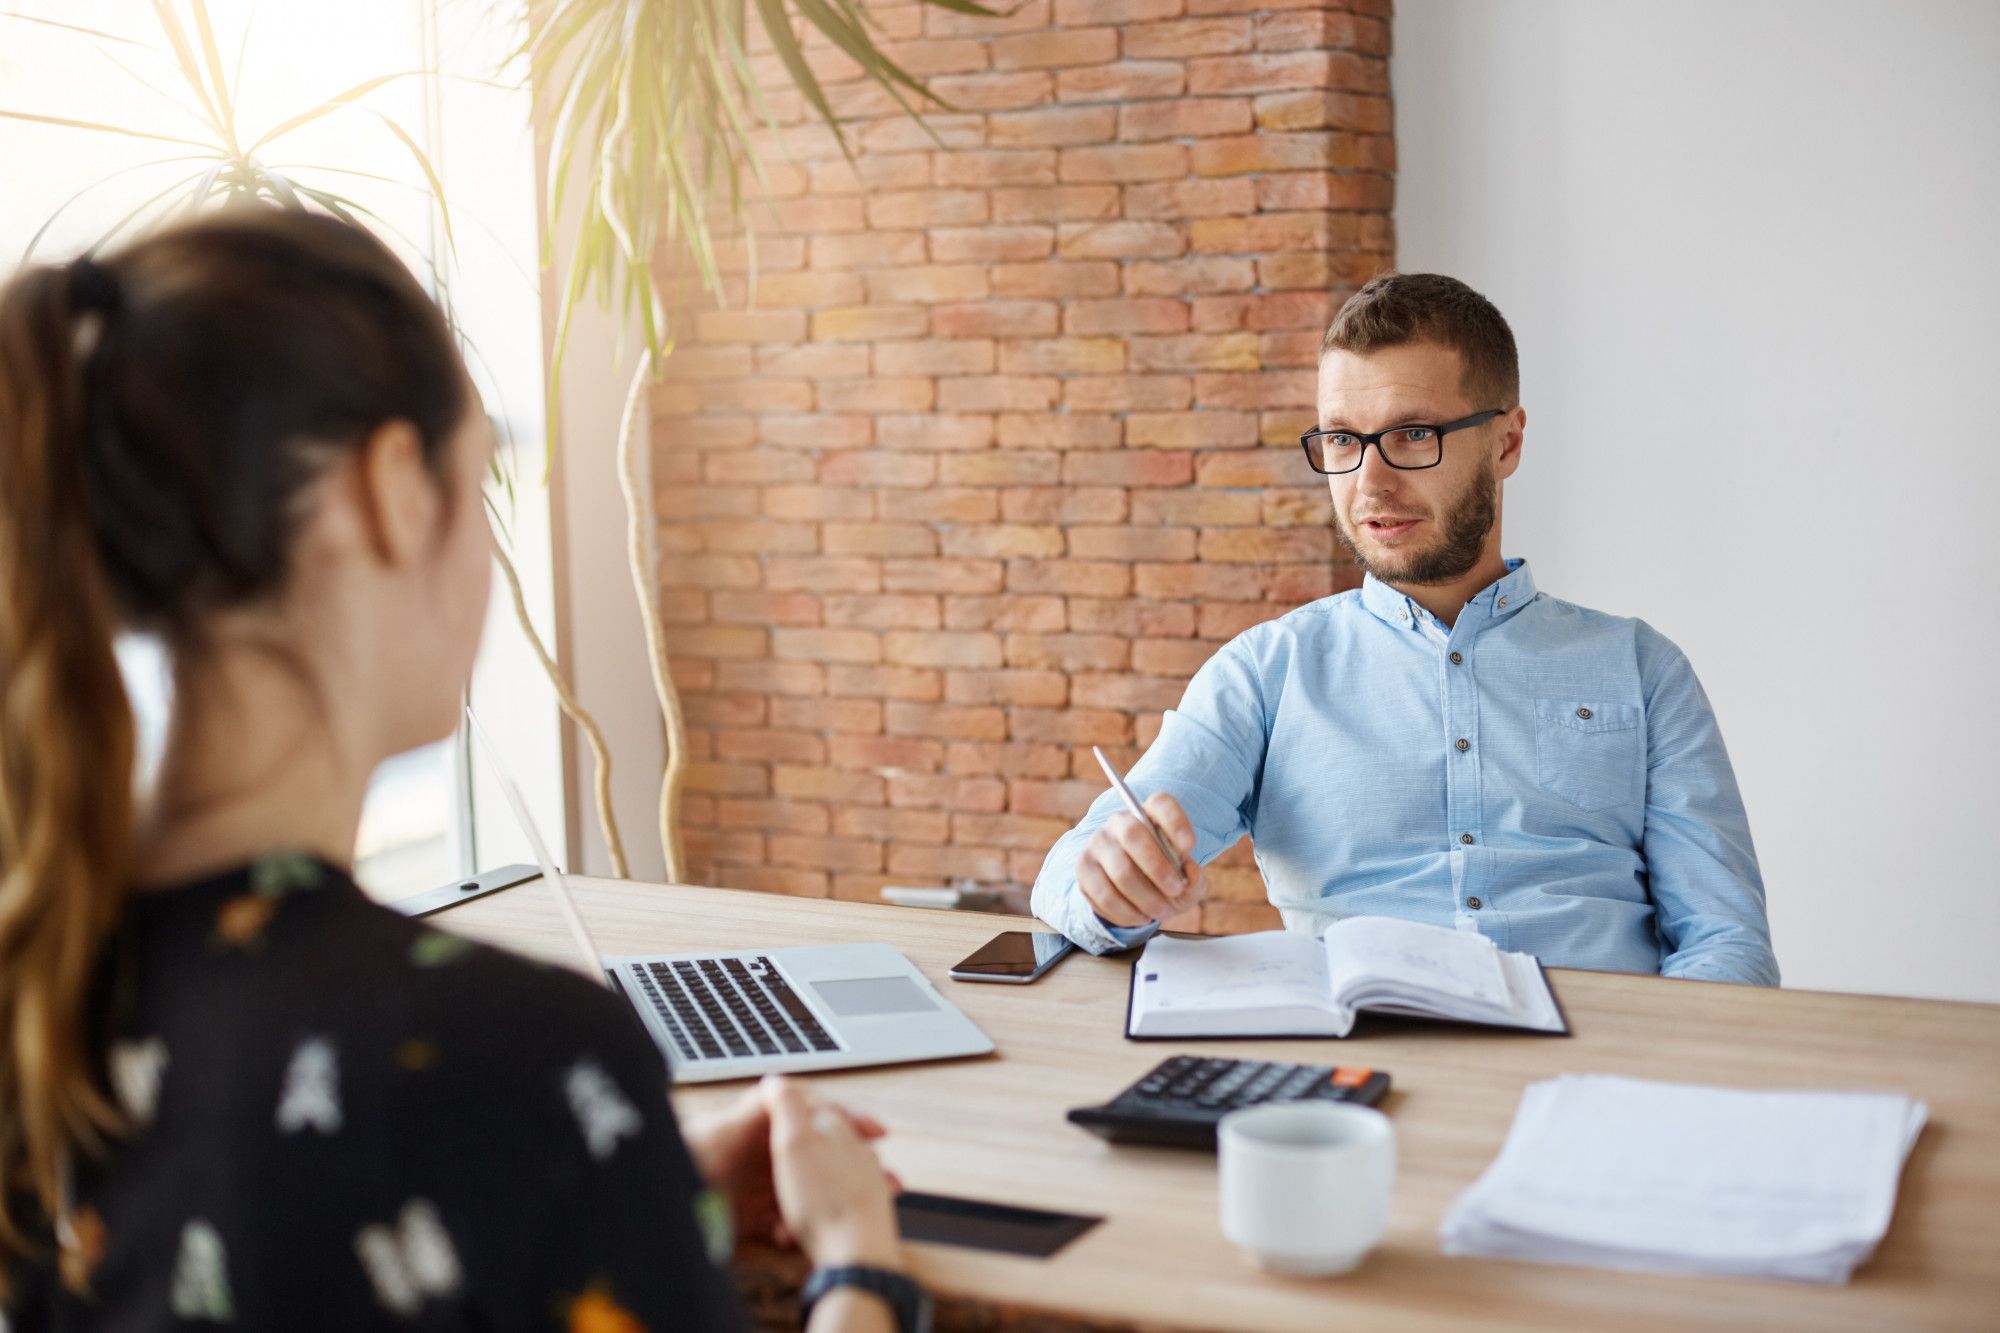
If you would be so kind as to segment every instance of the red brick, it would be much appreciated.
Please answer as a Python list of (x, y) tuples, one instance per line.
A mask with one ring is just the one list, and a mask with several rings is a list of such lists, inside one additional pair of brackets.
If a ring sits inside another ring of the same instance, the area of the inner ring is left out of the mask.
[(1078, 377), (1066, 382), (1063, 402), (1072, 411), (1177, 410), (1189, 406), (1192, 396), (1192, 384), (1185, 376), (1135, 375)]
[(1190, 147), (1190, 168), (1198, 176), (1223, 176), (1259, 172), (1284, 172), (1314, 170), (1342, 171), (1364, 166), (1364, 139), (1343, 132), (1313, 131), (1288, 133), (1265, 132), (1230, 138), (1204, 139)]
[(1347, 13), (1319, 11), (1267, 15), (1258, 21), (1255, 40), (1256, 48), (1263, 51), (1282, 51), (1312, 49), (1352, 50), (1366, 54), (1383, 55), (1388, 53), (1388, 25), (1380, 21)]
[(872, 441), (873, 421), (864, 415), (845, 416), (803, 414), (789, 415), (769, 415), (759, 418), (759, 437), (766, 443), (818, 449), (845, 449), (863, 447)]
[(893, 560), (886, 563), (884, 570), (885, 588), (890, 591), (971, 594), (999, 592), (1002, 584), (1003, 568), (999, 561), (971, 559), (931, 559), (927, 560)]
[[(994, 442), (994, 421), (989, 415), (888, 415), (877, 418), (878, 441), (884, 449), (942, 451), (987, 448)], [(989, 342), (933, 342), (916, 346), (943, 349), (966, 347), (976, 349), (976, 356), (967, 359), (967, 364), (985, 363), (990, 370), (993, 344)], [(948, 353), (921, 352), (918, 359), (949, 360)], [(898, 501), (898, 512), (902, 514), (902, 503)]]
[(758, 508), (758, 493), (751, 487), (718, 487), (663, 489), (656, 498), (655, 511), (660, 517), (675, 520), (710, 518), (737, 518), (754, 516)]
[(771, 787), (771, 771), (761, 764), (730, 764), (711, 762), (691, 762), (686, 767), (683, 781), (689, 791), (736, 795), (764, 795)]
[(828, 897), (839, 900), (875, 903), (882, 903), (881, 889), (896, 882), (897, 876), (881, 871), (867, 872), (837, 872), (830, 875)]
[(1176, 143), (1154, 143), (1061, 149), (1059, 154), (1058, 175), (1062, 181), (1075, 183), (1144, 181), (1179, 178), (1187, 173), (1189, 149)]
[(917, 229), (942, 225), (968, 225), (988, 221), (990, 205), (986, 193), (976, 190), (926, 190), (883, 192), (870, 197), (866, 202), (868, 223), (871, 228), (890, 230), (902, 228)]
[(1274, 256), (1257, 261), (1258, 281), (1267, 288), (1277, 290), (1308, 288), (1325, 289), (1331, 287), (1352, 291), (1389, 266), (1387, 255), (1370, 253), (1339, 254), (1295, 253)]
[(1188, 237), (1180, 226), (1166, 221), (1129, 221), (1060, 224), (1058, 231), (1060, 256), (1064, 259), (1118, 259), (1173, 258), (1188, 250)]
[[(1118, 447), (1121, 439), (1120, 423), (1116, 416), (1070, 412), (1003, 414), (998, 418), (998, 443), (1002, 449), (1102, 449)], [(1020, 481), (1024, 479), (1016, 477), (1009, 480)]]
[(760, 695), (747, 693), (720, 695), (704, 693), (685, 693), (682, 700), (685, 720), (692, 727), (714, 726), (753, 727), (765, 724), (768, 714), (768, 700)]
[(1177, 679), (1132, 675), (1125, 673), (1086, 673), (1073, 677), (1072, 702), (1079, 707), (1117, 709), (1132, 712), (1155, 712), (1176, 707), (1185, 688)]
[(1365, 173), (1298, 172), (1266, 176), (1255, 182), (1257, 207), (1268, 212), (1307, 209), (1369, 210), (1387, 212), (1393, 205), (1393, 181), (1389, 176)]
[(662, 589), (658, 595), (657, 601), (663, 622), (670, 624), (690, 624), (708, 621), (707, 594), (697, 590), (684, 590)]
[(995, 293), (1002, 296), (1055, 298), (1110, 296), (1119, 290), (1120, 267), (1116, 262), (1055, 262), (998, 266), (989, 274)]
[(809, 244), (809, 264), (816, 269), (853, 270), (924, 262), (925, 255), (924, 234), (916, 231), (868, 231), (849, 235), (821, 235), (812, 237)]
[(776, 696), (817, 696), (825, 691), (825, 669), (815, 663), (764, 661), (732, 663), (728, 669), (728, 681), (733, 688)]
[(1069, 529), (1070, 552), (1079, 558), (1103, 560), (1129, 560), (1172, 561), (1193, 559), (1197, 548), (1194, 530), (1183, 528), (1123, 526), (1088, 527), (1080, 526)]
[(1128, 340), (1133, 370), (1202, 371), (1256, 370), (1260, 368), (1258, 335), (1248, 333), (1204, 334), (1156, 337), (1136, 337)]
[(1195, 609), (1187, 603), (1155, 600), (1072, 598), (1069, 605), (1072, 626), (1080, 633), (1113, 634), (1129, 638), (1184, 637), (1194, 634)]
[(1186, 295), (1249, 290), (1257, 283), (1257, 270), (1250, 260), (1231, 257), (1202, 256), (1177, 260), (1134, 262), (1124, 267), (1124, 288), (1130, 295)]
[(1257, 525), (1264, 520), (1264, 497), (1254, 493), (1226, 492), (1203, 488), (1177, 490), (1142, 491), (1134, 497), (1133, 524), (1150, 523), (1216, 527)]
[(1120, 191), (1116, 185), (1069, 185), (996, 189), (991, 192), (992, 219), (999, 222), (1049, 222), (1116, 218), (1120, 209)]
[(1114, 108), (1107, 106), (1070, 106), (1015, 112), (994, 113), (989, 119), (989, 142), (996, 148), (1029, 147), (1062, 147), (1105, 142), (1113, 137), (1116, 117)]
[(1064, 458), (1064, 479), (1073, 484), (1144, 486), (1171, 486), (1186, 485), (1193, 479), (1194, 471), (1192, 454), (1149, 450), (1127, 451), (1097, 454), (1074, 454)]
[(919, 413), (929, 411), (934, 405), (938, 391), (936, 382), (927, 376), (879, 377), (860, 380), (822, 381), (815, 386), (815, 404), (822, 412), (881, 413)]
[(1003, 847), (1017, 847), (1045, 850), (1068, 829), (1068, 821), (1038, 815), (955, 813), (953, 817), (953, 836), (956, 841)]
[(1318, 418), (1316, 408), (1303, 407), (1299, 408), (1266, 410), (1259, 414), (1260, 426), (1259, 443), (1288, 448), (1296, 445), (1303, 434), (1316, 427)]
[(915, 735), (945, 739), (974, 740), (998, 740), (1006, 737), (1005, 712), (998, 707), (969, 707), (898, 702), (890, 702), (885, 709), (885, 727), (891, 735)]
[(696, 317), (696, 334), (703, 343), (745, 342), (797, 342), (805, 337), (805, 314), (794, 310), (705, 311)]
[(1117, 338), (1059, 338), (1055, 339), (1002, 343), (1000, 347), (1000, 365), (1003, 373), (1009, 375), (1080, 375), (1109, 373), (1122, 370), (1125, 363), (1125, 344)]
[(1211, 449), (1254, 444), (1258, 439), (1258, 424), (1255, 414), (1209, 411), (1195, 412), (1133, 413), (1126, 418), (1125, 444), (1129, 447), (1184, 449)]
[[(872, 155), (852, 164), (844, 160), (814, 162), (809, 165), (810, 188), (817, 193), (866, 193), (875, 191), (923, 188), (932, 183), (932, 154), (919, 151), (893, 154)], [(759, 245), (760, 263), (763, 247)]]
[(772, 724), (827, 732), (866, 735), (880, 733), (883, 722), (882, 704), (873, 698), (836, 698), (832, 699), (776, 699), (771, 702)]
[(761, 627), (717, 626), (675, 628), (669, 635), (669, 648), (673, 653), (689, 657), (733, 660), (762, 658), (769, 654), (769, 632)]
[(777, 234), (795, 233), (814, 234), (853, 232), (864, 230), (868, 226), (862, 200), (849, 196), (813, 196), (778, 201), (754, 208), (753, 217), (759, 230)]
[(892, 845), (907, 843), (943, 844), (949, 837), (949, 815), (941, 811), (893, 808), (882, 809), (872, 808), (850, 809), (843, 808), (836, 811), (834, 829), (844, 836), (881, 838)]
[(1255, 27), (1249, 18), (1199, 18), (1186, 20), (1130, 25), (1123, 32), (1123, 53), (1129, 59), (1179, 59), (1222, 55), (1249, 51), (1254, 44)]
[(1103, 635), (1011, 633), (1005, 639), (1005, 659), (1008, 666), (1072, 671), (1092, 669), (1120, 669), (1129, 662), (1130, 642), (1121, 636)]
[[(995, 521), (999, 517), (997, 493), (991, 489), (941, 486), (897, 498), (896, 510), (909, 520), (936, 523), (978, 523)], [(945, 462), (941, 460), (940, 475), (942, 480)]]
[(828, 689), (835, 696), (891, 699), (921, 702), (934, 701), (942, 696), (942, 673), (932, 669), (896, 666), (833, 665), (827, 669)]
[(1008, 858), (1004, 850), (958, 846), (891, 845), (889, 852), (889, 871), (907, 881), (932, 883), (962, 879), (981, 881), (1003, 881), (1009, 878)]
[(819, 598), (803, 592), (751, 592), (731, 591), (712, 594), (712, 615), (717, 621), (790, 626), (813, 626), (821, 623), (822, 605)]
[(920, 306), (894, 306), (878, 305), (828, 308), (815, 312), (812, 317), (812, 336), (815, 341), (861, 341), (918, 337), (929, 329), (929, 312)]
[(878, 48), (884, 56), (908, 73), (919, 76), (932, 74), (970, 72), (986, 69), (990, 64), (987, 43), (967, 38), (914, 41), (879, 42)]
[(1060, 707), (1068, 701), (1068, 677), (1059, 671), (1039, 670), (948, 671), (946, 675), (946, 701), (953, 704), (991, 704)]
[(1253, 112), (1259, 128), (1278, 131), (1312, 129), (1333, 129), (1376, 134), (1387, 133), (1394, 127), (1389, 99), (1314, 89), (1309, 91), (1269, 93), (1254, 98)]
[(1277, 563), (1330, 559), (1333, 551), (1333, 536), (1328, 529), (1242, 529), (1218, 528), (1202, 531), (1200, 543), (1200, 559), (1220, 563)]
[(877, 270), (866, 273), (866, 292), (870, 302), (924, 304), (985, 298), (991, 290), (984, 265), (947, 265), (939, 264)]
[(1058, 782), (1019, 780), (1008, 783), (1008, 807), (1013, 813), (1057, 818), (1071, 824), (1079, 818), (1104, 789), (1101, 785), (1080, 781), (1062, 781)]
[(1258, 624), (1285, 614), (1289, 608), (1275, 603), (1257, 602), (1246, 603), (1212, 602), (1201, 606), (1198, 631), (1201, 638), (1212, 640), (1227, 640)]
[(759, 448), (738, 453), (708, 454), (702, 460), (702, 480), (712, 484), (771, 483), (786, 484), (807, 482), (814, 476), (815, 469), (812, 458), (796, 450)]
[(988, 777), (964, 777), (901, 773), (890, 775), (888, 786), (889, 803), (894, 807), (905, 808), (986, 811), (998, 811), (1004, 808), (1006, 789), (1003, 783)]
[(1133, 735), (1133, 721), (1125, 712), (1071, 707), (1065, 710), (1015, 709), (1009, 716), (1009, 734), (1015, 740), (1064, 742), (1076, 745), (1108, 745), (1129, 743)]
[(905, 451), (858, 450), (829, 455), (821, 465), (820, 480), (831, 485), (898, 487), (927, 487), (936, 480), (937, 464), (933, 456)]
[(882, 655), (890, 663), (922, 667), (991, 669), (999, 666), (1001, 661), (1001, 640), (997, 634), (976, 632), (934, 631), (890, 631), (881, 636)]
[(1120, 109), (1117, 138), (1133, 142), (1249, 133), (1253, 125), (1253, 112), (1250, 98), (1192, 98), (1133, 103)]
[(689, 829), (684, 834), (684, 845), (690, 859), (699, 864), (759, 865), (764, 861), (765, 841), (762, 835), (750, 832), (723, 832)]
[(1257, 93), (1306, 88), (1326, 88), (1380, 94), (1388, 92), (1387, 61), (1340, 52), (1320, 51), (1299, 51), (1282, 53), (1225, 56), (1189, 60), (1186, 67), (1189, 93)]
[(1192, 676), (1215, 650), (1215, 644), (1199, 640), (1172, 639), (1147, 639), (1133, 641), (1131, 669), (1141, 675), (1164, 676), (1184, 680)]
[(862, 871), (880, 869), (884, 862), (883, 844), (876, 839), (794, 835), (774, 835), (769, 841), (769, 860), (775, 864)]
[(823, 527), (823, 542), (828, 555), (853, 555), (905, 557), (935, 555), (938, 550), (938, 535), (927, 525), (915, 523), (880, 522), (851, 523), (830, 521)]
[(1066, 69), (1058, 74), (1057, 93), (1062, 102), (1125, 102), (1146, 98), (1175, 97), (1187, 89), (1186, 67), (1179, 61), (1129, 61), (1090, 67)]
[(1290, 369), (1258, 372), (1198, 374), (1195, 379), (1195, 400), (1205, 407), (1238, 408), (1288, 407), (1314, 404), (1316, 400), (1316, 375), (1315, 371)]
[(1045, 452), (1027, 453), (1009, 453), (950, 456), (941, 459), (939, 478), (942, 483), (972, 486), (992, 486), (1050, 484), (1059, 480), (1061, 463), (1059, 454)]
[(757, 372), (760, 376), (822, 378), (848, 378), (868, 374), (870, 350), (864, 345), (833, 344), (795, 346), (768, 346), (758, 348)]
[(935, 629), (941, 626), (940, 606), (937, 597), (911, 594), (885, 594), (881, 595), (836, 595), (814, 600), (827, 625), (873, 629)]
[(1046, 103), (1054, 99), (1054, 81), (1050, 74), (1036, 70), (942, 76), (928, 81), (929, 90), (947, 104), (959, 110), (973, 111), (1025, 107)]
[(945, 625), (953, 630), (1012, 630), (1059, 631), (1066, 627), (1064, 603), (1060, 597), (987, 596), (967, 597), (955, 596), (946, 598), (944, 607)]
[(793, 589), (830, 592), (875, 592), (881, 590), (881, 562), (871, 559), (825, 556), (779, 557), (764, 561), (764, 575), (767, 586), (776, 589)]
[(787, 272), (767, 272), (760, 267), (753, 284), (746, 281), (742, 287), (742, 300), (761, 308), (800, 306), (812, 307), (853, 303), (862, 299), (862, 280), (857, 274), (831, 271)]
[(724, 886), (735, 888), (805, 897), (827, 897), (829, 890), (829, 876), (824, 872), (781, 867), (759, 866), (731, 866), (721, 879)]
[(837, 769), (895, 769), (920, 773), (935, 773), (944, 761), (944, 743), (940, 741), (913, 741), (908, 737), (834, 737), (826, 749), (826, 760)]
[(1047, 561), (1019, 560), (1007, 562), (1006, 585), (1009, 592), (1027, 594), (1050, 593), (1081, 596), (1114, 597), (1127, 594), (1131, 587), (1131, 566), (1127, 564), (1068, 559)]
[[(1031, 337), (1055, 334), (1058, 323), (1058, 307), (1051, 303), (1039, 301), (989, 301), (975, 304), (937, 306), (932, 313), (935, 336), (943, 338)], [(1023, 268), (1056, 267), (1052, 265), (1028, 265)], [(1115, 267), (1111, 278), (1116, 287)]]
[(827, 662), (835, 661), (869, 663), (881, 661), (882, 645), (880, 636), (869, 630), (779, 627), (771, 630), (772, 654), (781, 659)]
[(997, 12), (984, 15), (955, 14), (942, 8), (925, 9), (925, 34), (932, 38), (962, 36), (980, 38), (1002, 33), (1039, 30), (1048, 27), (1051, 21), (1051, 0), (1016, 0), (1012, 5), (991, 7)]
[[(1073, 524), (1122, 522), (1128, 512), (1126, 493), (1122, 488), (1056, 487), (1012, 488), (1001, 493), (1002, 511), (1008, 522)], [(1061, 628), (1057, 626), (1035, 626), (1031, 628)]]
[[(908, 342), (884, 342), (873, 345), (875, 374), (893, 376), (908, 375), (991, 374), (995, 365), (995, 344), (989, 340), (942, 339), (926, 339)], [(908, 447), (891, 443), (885, 436), (881, 442), (884, 447)]]
[(742, 730), (721, 730), (714, 734), (717, 757), (729, 762), (784, 762), (802, 764), (825, 763), (827, 753), (826, 741), (817, 735), (764, 729)]
[(940, 155), (936, 168), (936, 184), (940, 186), (980, 188), (1002, 186), (1054, 185), (1057, 181), (1057, 150), (1045, 148), (959, 150)]
[(1065, 332), (1074, 335), (1129, 333), (1171, 333), (1183, 331), (1188, 327), (1190, 314), (1188, 303), (1172, 298), (1105, 299), (1072, 301), (1064, 310)]
[(1258, 209), (1258, 189), (1260, 182), (1238, 176), (1128, 185), (1124, 187), (1124, 213), (1129, 218), (1167, 219), (1183, 222), (1204, 217), (1243, 215)]
[(899, 153), (913, 153), (934, 148), (940, 143), (949, 151), (978, 148), (984, 141), (984, 117), (976, 114), (931, 113), (920, 123), (898, 113), (899, 109), (892, 107), (883, 113), (887, 118), (863, 128), (859, 140), (863, 163)]
[(1100, 64), (1117, 58), (1119, 44), (1117, 30), (1107, 27), (1031, 33), (996, 37), (991, 41), (991, 58), (995, 69), (1034, 68)]
[(1052, 227), (1032, 225), (1014, 225), (971, 228), (938, 228), (930, 232), (931, 257), (939, 262), (1018, 262), (1045, 258), (1054, 252), (1055, 242)]
[(946, 744), (945, 770), (954, 773), (1030, 778), (1054, 778), (1069, 773), (1069, 756), (1066, 749), (1055, 745), (962, 742)]
[(884, 803), (885, 784), (881, 778), (846, 770), (778, 765), (770, 770), (771, 788), (779, 796), (812, 801), (837, 802), (847, 805), (880, 805)]
[(748, 828), (762, 831), (813, 834), (826, 833), (829, 828), (829, 812), (827, 806), (805, 802), (762, 799), (723, 798), (716, 801), (716, 820), (723, 828)]
[(1258, 354), (1262, 365), (1268, 368), (1293, 367), (1316, 368), (1319, 362), (1319, 347), (1322, 336), (1317, 330), (1288, 330), (1258, 335)]
[(945, 411), (958, 412), (1046, 410), (1053, 407), (1062, 395), (1061, 381), (1048, 377), (1012, 375), (963, 377), (944, 380), (939, 384), (938, 406)]
[(948, 556), (967, 558), (1025, 558), (1058, 556), (1064, 552), (1063, 529), (1053, 525), (1042, 526), (998, 524), (971, 526), (947, 530), (942, 536), (943, 552)]
[(1192, 322), (1195, 329), (1205, 331), (1300, 329), (1324, 330), (1330, 323), (1338, 303), (1324, 292), (1286, 292), (1274, 294), (1209, 297), (1196, 298), (1192, 304)]
[(753, 350), (749, 345), (718, 344), (713, 346), (692, 345), (678, 348), (662, 364), (662, 373), (668, 380), (700, 379), (721, 376), (741, 377), (750, 374)]
[(1179, 16), (1184, 10), (1185, 0), (1055, 0), (1055, 21), (1059, 26), (1074, 27), (1089, 24), (1109, 24), (1138, 22)]

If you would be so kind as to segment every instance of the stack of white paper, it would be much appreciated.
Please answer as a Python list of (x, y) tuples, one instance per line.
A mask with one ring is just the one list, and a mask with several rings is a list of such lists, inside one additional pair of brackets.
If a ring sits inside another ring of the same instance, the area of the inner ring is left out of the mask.
[(1439, 1229), (1444, 1252), (1662, 1272), (1775, 1277), (1841, 1283), (1882, 1239), (1892, 1214), (1900, 1170), (1926, 1119), (1927, 1106), (1900, 1094), (1744, 1091), (1601, 1076), (1565, 1075), (1527, 1088), (1506, 1142), (1493, 1164), (1453, 1205)]

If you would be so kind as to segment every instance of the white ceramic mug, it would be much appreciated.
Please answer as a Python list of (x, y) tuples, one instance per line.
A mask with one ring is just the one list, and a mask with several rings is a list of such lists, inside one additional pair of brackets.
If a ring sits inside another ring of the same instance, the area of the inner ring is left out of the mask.
[(1396, 1161), (1394, 1130), (1386, 1116), (1371, 1108), (1325, 1102), (1291, 1102), (1250, 1107), (1225, 1116), (1218, 1128), (1221, 1226), (1227, 1239), (1249, 1251), (1265, 1269), (1286, 1275), (1317, 1276), (1352, 1270), (1385, 1235)]

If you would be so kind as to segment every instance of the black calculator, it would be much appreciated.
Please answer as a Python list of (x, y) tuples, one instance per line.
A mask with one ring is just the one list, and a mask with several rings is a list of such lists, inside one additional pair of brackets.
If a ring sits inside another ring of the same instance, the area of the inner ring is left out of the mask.
[(1217, 1123), (1229, 1112), (1258, 1104), (1314, 1100), (1374, 1106), (1387, 1094), (1391, 1080), (1387, 1072), (1365, 1068), (1175, 1055), (1164, 1062), (1102, 1106), (1071, 1108), (1067, 1119), (1113, 1142), (1215, 1149)]

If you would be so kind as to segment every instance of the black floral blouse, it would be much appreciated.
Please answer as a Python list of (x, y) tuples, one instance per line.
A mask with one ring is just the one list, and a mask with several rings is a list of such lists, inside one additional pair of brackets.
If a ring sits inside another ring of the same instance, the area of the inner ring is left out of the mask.
[(0, 1333), (80, 1330), (249, 1329), (567, 1330), (576, 1333), (735, 1329), (742, 1321), (725, 1269), (730, 1229), (725, 1205), (701, 1186), (670, 1111), (664, 1062), (624, 1003), (580, 977), (474, 944), (371, 903), (344, 872), (309, 856), (285, 855), (177, 890), (134, 895), (103, 989), (104, 1075), (132, 1124), (105, 1160), (77, 1162), (69, 1216), (53, 1230), (47, 1259), (14, 1274)]

